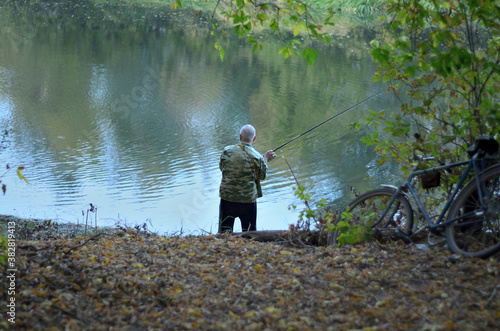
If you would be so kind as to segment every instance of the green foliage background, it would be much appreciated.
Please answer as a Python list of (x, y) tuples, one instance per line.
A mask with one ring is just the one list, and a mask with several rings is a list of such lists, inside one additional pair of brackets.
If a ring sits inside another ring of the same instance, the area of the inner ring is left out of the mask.
[[(497, 139), (500, 131), (499, 97), (500, 49), (500, 8), (497, 1), (478, 1), (472, 0), (450, 1), (416, 1), (412, 0), (398, 1), (390, 0), (387, 7), (388, 29), (397, 32), (396, 38), (372, 41), (371, 55), (379, 67), (373, 81), (387, 81), (390, 90), (401, 99), (400, 109), (385, 110), (369, 114), (355, 127), (370, 126), (374, 131), (362, 140), (368, 145), (373, 145), (380, 156), (379, 165), (393, 159), (402, 164), (402, 170), (407, 174), (412, 168), (413, 153), (434, 156), (437, 161), (448, 163), (467, 159), (466, 150), (479, 135), (490, 135)], [(436, 198), (429, 201), (430, 205), (438, 206), (446, 199), (459, 175), (448, 176), (443, 186), (432, 194)], [(411, 137), (413, 133), (419, 133), (420, 139), (416, 140)]]
[[(366, 117), (364, 124), (377, 128), (373, 135), (364, 140), (369, 144), (375, 144), (383, 162), (390, 157), (403, 162), (407, 159), (410, 151), (417, 149), (443, 160), (463, 159), (465, 150), (480, 134), (497, 135), (500, 121), (498, 97), (499, 84), (500, 16), (498, 2), (494, 1), (394, 1), (390, 0), (387, 8), (390, 19), (389, 30), (398, 31), (398, 36), (392, 40), (372, 41), (372, 57), (379, 65), (374, 81), (388, 81), (391, 90), (402, 98), (401, 108), (397, 111), (385, 111)], [(423, 142), (406, 143), (408, 134), (413, 130), (419, 133)], [(386, 141), (384, 133), (403, 139)]]

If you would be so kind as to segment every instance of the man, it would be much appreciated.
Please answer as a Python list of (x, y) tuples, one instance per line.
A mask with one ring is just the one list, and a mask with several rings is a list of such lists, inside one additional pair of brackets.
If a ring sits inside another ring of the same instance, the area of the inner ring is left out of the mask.
[(256, 231), (257, 205), (256, 200), (259, 196), (260, 184), (260, 180), (266, 179), (267, 166), (267, 162), (275, 158), (276, 154), (271, 150), (267, 151), (263, 156), (252, 147), (252, 143), (256, 140), (256, 133), (255, 128), (251, 125), (244, 125), (240, 132), (240, 144), (225, 147), (220, 159), (219, 167), (222, 172), (222, 179), (220, 187), (219, 233), (226, 232), (232, 232), (235, 218), (239, 216), (242, 227), (242, 231)]

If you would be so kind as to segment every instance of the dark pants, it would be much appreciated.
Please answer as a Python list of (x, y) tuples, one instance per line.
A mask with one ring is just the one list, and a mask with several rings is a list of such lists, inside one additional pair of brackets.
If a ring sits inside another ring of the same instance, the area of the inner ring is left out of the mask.
[(219, 214), (219, 233), (226, 232), (233, 232), (234, 220), (238, 217), (240, 218), (242, 227), (242, 231), (256, 231), (257, 206), (257, 202), (249, 203), (245, 203), (231, 202), (221, 199), (220, 203)]

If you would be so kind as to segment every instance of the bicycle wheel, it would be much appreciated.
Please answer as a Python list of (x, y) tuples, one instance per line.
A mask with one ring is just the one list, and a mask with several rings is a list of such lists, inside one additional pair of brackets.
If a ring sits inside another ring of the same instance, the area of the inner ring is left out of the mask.
[(397, 228), (402, 231), (405, 235), (411, 235), (413, 226), (413, 210), (407, 198), (401, 194), (397, 195), (396, 199), (382, 222), (376, 224), (387, 207), (395, 192), (395, 189), (385, 188), (380, 188), (365, 193), (358, 196), (350, 203), (348, 212), (351, 214), (350, 220), (356, 223), (365, 225), (366, 227), (379, 228)]
[(475, 179), (471, 180), (461, 191), (450, 208), (448, 220), (459, 218), (457, 221), (450, 224), (446, 227), (446, 236), (450, 250), (455, 253), (470, 257), (487, 257), (499, 251), (500, 251), (500, 166), (495, 166), (484, 171), (480, 176), (480, 185), (483, 196), (483, 200), (487, 202), (484, 209), (479, 198), (478, 190)]

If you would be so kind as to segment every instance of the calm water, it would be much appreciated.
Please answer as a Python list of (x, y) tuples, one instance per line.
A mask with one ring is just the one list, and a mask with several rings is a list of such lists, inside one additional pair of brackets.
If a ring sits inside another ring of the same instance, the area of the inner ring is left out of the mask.
[[(372, 31), (349, 32), (340, 28), (331, 45), (322, 48), (317, 63), (311, 68), (300, 58), (284, 60), (277, 55), (281, 44), (271, 41), (265, 43), (263, 52), (252, 54), (251, 49), (240, 40), (225, 40), (226, 56), (222, 63), (206, 30), (177, 29), (166, 25), (153, 31), (138, 29), (72, 29), (62, 26), (32, 26), (25, 22), (11, 22), (4, 17), (0, 31), (0, 128), (12, 130), (1, 144), (0, 162), (11, 166), (24, 165), (29, 185), (19, 180), (13, 170), (1, 178), (7, 186), (7, 194), (0, 197), (0, 214), (83, 222), (90, 203), (97, 205), (98, 225), (112, 225), (118, 222), (134, 225), (147, 222), (159, 233), (182, 231), (189, 233), (217, 232), (218, 188), (221, 177), (218, 167), (219, 155), (225, 145), (237, 143), (239, 128), (249, 122), (256, 127), (258, 136), (255, 147), (262, 152), (276, 147), (331, 116), (385, 88), (370, 81), (375, 68), (367, 54), (368, 43), (376, 34)], [(258, 230), (284, 229), (297, 221), (298, 211), (288, 209), (293, 203), (300, 210), (304, 205), (294, 197), (293, 188), (296, 184), (285, 160), (289, 162), (299, 181), (316, 202), (323, 198), (336, 209), (351, 199), (350, 186), (363, 190), (389, 180), (394, 174), (390, 166), (376, 167), (374, 154), (358, 140), (367, 133), (349, 129), (349, 124), (361, 118), (366, 111), (386, 108), (394, 102), (390, 96), (383, 93), (283, 148), (270, 166), (268, 178), (263, 184), (264, 196), (258, 203)], [(376, 179), (367, 182), (367, 175)]]

